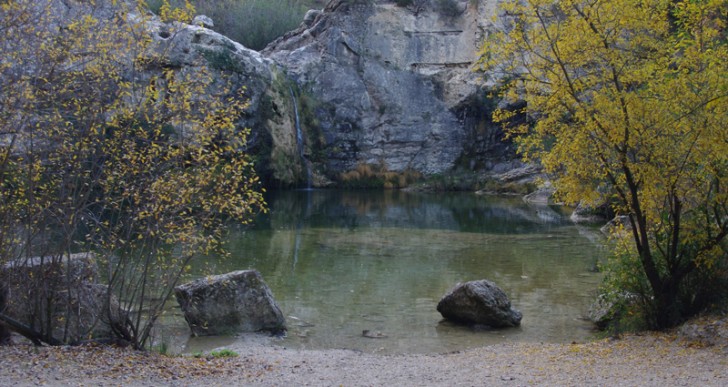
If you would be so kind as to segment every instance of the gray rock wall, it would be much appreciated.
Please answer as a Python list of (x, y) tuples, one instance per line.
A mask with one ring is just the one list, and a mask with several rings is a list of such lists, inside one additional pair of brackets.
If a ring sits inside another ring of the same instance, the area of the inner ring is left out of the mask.
[(250, 103), (249, 112), (240, 125), (252, 128), (250, 151), (256, 154), (258, 170), (270, 184), (323, 186), (340, 174), (363, 164), (383, 166), (390, 171), (414, 170), (428, 175), (446, 172), (457, 166), (475, 170), (488, 170), (514, 158), (513, 148), (502, 140), (501, 130), (490, 121), (490, 113), (497, 102), (488, 100), (481, 74), (474, 71), (483, 40), (492, 28), (491, 18), (498, 0), (452, 0), (454, 8), (444, 12), (437, 0), (420, 0), (421, 7), (399, 7), (393, 1), (331, 0), (325, 9), (309, 12), (298, 29), (287, 34), (258, 53), (202, 26), (190, 26), (171, 37), (165, 37), (165, 24), (156, 23), (152, 32), (171, 64), (188, 68), (206, 66), (234, 77), (241, 86), (245, 86)]
[[(490, 111), (479, 74), (473, 72), (481, 44), (489, 28), (496, 1), (453, 0), (458, 8), (454, 14), (444, 12), (431, 0), (421, 9), (401, 7), (390, 1), (347, 1), (333, 0), (322, 12), (309, 14), (303, 26), (268, 46), (262, 53), (280, 65), (301, 90), (319, 104), (312, 111), (314, 125), (305, 126), (307, 145), (305, 153), (323, 173), (330, 175), (353, 169), (360, 163), (383, 165), (391, 171), (416, 170), (425, 174), (443, 173), (459, 164), (469, 168), (489, 168), (496, 162), (514, 157), (508, 145), (501, 143), (500, 130), (490, 122)], [(313, 141), (322, 149), (311, 149)]]
[[(514, 158), (512, 148), (502, 141), (500, 129), (490, 121), (490, 113), (496, 102), (487, 100), (481, 76), (473, 71), (483, 39), (492, 28), (490, 20), (498, 0), (451, 0), (452, 9), (444, 11), (439, 0), (417, 0), (418, 7), (400, 7), (390, 0), (331, 0), (325, 9), (309, 12), (298, 29), (287, 34), (259, 53), (249, 49), (201, 25), (164, 24), (156, 18), (147, 24), (165, 62), (160, 65), (194, 73), (204, 67), (233, 78), (239, 87), (244, 87), (251, 106), (239, 126), (251, 128), (249, 151), (256, 155), (256, 167), (268, 183), (284, 185), (326, 185), (330, 180), (360, 164), (377, 165), (395, 173), (410, 169), (428, 175), (446, 172), (457, 166), (478, 170), (488, 170)], [(83, 12), (82, 6), (53, 0), (60, 9)], [(96, 16), (110, 18), (113, 13), (102, 6)], [(162, 68), (150, 68), (140, 81)]]

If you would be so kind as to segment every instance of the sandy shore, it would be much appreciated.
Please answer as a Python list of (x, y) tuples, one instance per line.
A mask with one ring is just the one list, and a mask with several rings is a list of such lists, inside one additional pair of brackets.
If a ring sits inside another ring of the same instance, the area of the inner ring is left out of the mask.
[(77, 347), (37, 348), (25, 345), (0, 347), (0, 385), (103, 386), (113, 385), (136, 386), (295, 386), (393, 386), (524, 386), (528, 385), (589, 386), (728, 386), (728, 318), (701, 323), (700, 328), (666, 333), (649, 333), (577, 344), (552, 344), (530, 343), (504, 344), (445, 354), (413, 355), (377, 355), (344, 350), (308, 351), (253, 344), (242, 349), (236, 348), (239, 356), (224, 358), (181, 356), (169, 356), (108, 347)]

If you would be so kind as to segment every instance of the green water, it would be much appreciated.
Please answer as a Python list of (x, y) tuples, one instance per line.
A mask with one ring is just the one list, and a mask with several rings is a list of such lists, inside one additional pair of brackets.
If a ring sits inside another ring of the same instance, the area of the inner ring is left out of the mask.
[[(279, 192), (269, 195), (270, 213), (261, 217), (253, 228), (233, 231), (230, 242), (233, 257), (223, 262), (209, 262), (216, 273), (253, 268), (261, 272), (287, 319), (289, 330), (285, 338), (270, 338), (272, 343), (286, 347), (314, 349), (343, 348), (372, 352), (395, 353), (445, 352), (509, 341), (567, 342), (588, 340), (592, 336), (591, 325), (582, 319), (600, 279), (592, 270), (603, 253), (600, 237), (595, 229), (575, 226), (548, 206), (529, 206), (518, 198), (498, 198), (469, 194), (428, 194), (385, 191), (358, 192), (315, 190)], [(515, 308), (523, 312), (522, 327), (493, 331), (476, 330), (444, 322), (436, 309), (437, 302), (455, 283), (479, 279), (491, 279), (508, 294)], [(245, 338), (197, 338), (190, 341), (187, 347), (190, 351), (204, 350), (222, 345), (233, 346)], [(387, 337), (374, 339), (361, 336), (363, 330), (380, 332)]]

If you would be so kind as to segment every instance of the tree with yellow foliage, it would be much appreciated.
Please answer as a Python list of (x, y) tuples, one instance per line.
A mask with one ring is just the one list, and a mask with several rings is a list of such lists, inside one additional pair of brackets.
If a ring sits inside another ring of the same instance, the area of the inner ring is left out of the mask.
[[(616, 213), (629, 218), (621, 253), (639, 269), (616, 283), (641, 282), (647, 285), (641, 295), (650, 328), (671, 327), (704, 305), (715, 281), (726, 280), (728, 219), (728, 45), (727, 37), (728, 5), (727, 0), (527, 0), (502, 3), (497, 23), (502, 27), (484, 45), (481, 61), (486, 71), (504, 85), (504, 98), (525, 101), (527, 106), (521, 110), (498, 110), (493, 117), (504, 124), (526, 159), (541, 162), (547, 172), (554, 176), (558, 198), (568, 203), (609, 201)], [(513, 119), (519, 114), (525, 114), (528, 122)], [(608, 278), (617, 278), (621, 273), (608, 273)]]
[[(189, 269), (192, 258), (222, 252), (221, 237), (227, 222), (247, 223), (265, 206), (246, 146), (248, 131), (236, 125), (247, 104), (243, 88), (237, 87), (222, 73), (212, 73), (204, 65), (181, 67), (170, 61), (166, 54), (178, 31), (185, 28), (195, 10), (190, 6), (174, 10), (166, 3), (159, 14), (166, 26), (167, 40), (154, 41), (149, 30), (155, 23), (142, 2), (97, 0), (67, 6), (61, 1), (10, 0), (0, 3), (0, 82), (0, 187), (0, 266), (8, 262), (21, 265), (32, 257), (58, 263), (76, 251), (94, 251), (102, 263), (102, 282), (108, 285), (106, 316), (115, 335), (141, 348), (149, 345), (152, 330), (180, 276)], [(57, 294), (75, 292), (39, 278), (27, 278), (38, 283), (31, 302), (29, 327), (37, 333), (35, 338), (48, 343), (62, 343), (80, 339), (57, 329), (59, 323), (74, 321), (76, 311), (68, 305), (56, 305)]]

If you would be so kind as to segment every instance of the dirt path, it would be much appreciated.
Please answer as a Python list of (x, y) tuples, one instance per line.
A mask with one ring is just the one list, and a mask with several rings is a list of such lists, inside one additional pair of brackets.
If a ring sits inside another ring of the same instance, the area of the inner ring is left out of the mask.
[(27, 346), (0, 347), (0, 386), (50, 385), (198, 386), (301, 386), (305, 385), (320, 386), (486, 386), (567, 385), (590, 386), (728, 386), (728, 319), (724, 319), (706, 338), (705, 329), (687, 334), (642, 334), (581, 344), (506, 344), (447, 354), (419, 355), (375, 355), (343, 350), (304, 351), (257, 345), (246, 347), (237, 357), (213, 359), (184, 356), (170, 357), (121, 349), (98, 347), (35, 348)]

